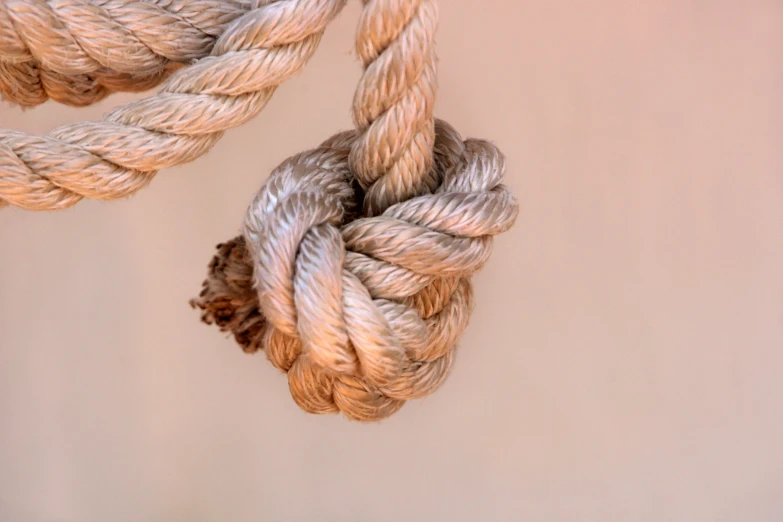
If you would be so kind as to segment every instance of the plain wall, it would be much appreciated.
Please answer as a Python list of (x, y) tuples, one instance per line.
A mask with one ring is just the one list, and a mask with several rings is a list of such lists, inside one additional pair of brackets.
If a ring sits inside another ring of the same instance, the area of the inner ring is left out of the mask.
[[(383, 423), (367, 425), (305, 414), (291, 401), (286, 380), (261, 355), (248, 356), (215, 328), (204, 326), (186, 301), (197, 294), (216, 243), (234, 236), (251, 197), (278, 162), (351, 125), (349, 108), (360, 68), (351, 48), (360, 2), (352, 3), (330, 29), (306, 72), (280, 88), (261, 116), (226, 135), (210, 154), (186, 166), (166, 171), (130, 201), (81, 203), (72, 210), (49, 214), (6, 209), (0, 215), (0, 520), (11, 522), (522, 520), (528, 521), (753, 522), (783, 521), (783, 1), (726, 1), (570, 2), (441, 2), (439, 114), (465, 135), (493, 139), (508, 154), (508, 183), (522, 201), (517, 227), (497, 240), (490, 264), (475, 280), (477, 306), (450, 380), (432, 397), (411, 403)], [(71, 109), (50, 103), (30, 111), (0, 107), (1, 126), (39, 133), (68, 122), (95, 118), (132, 97), (119, 94), (89, 109)]]

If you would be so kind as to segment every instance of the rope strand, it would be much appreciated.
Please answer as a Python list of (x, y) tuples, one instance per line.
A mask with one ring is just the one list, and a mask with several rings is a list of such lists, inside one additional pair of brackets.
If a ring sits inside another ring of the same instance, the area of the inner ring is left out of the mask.
[(421, 194), (432, 192), (438, 185), (432, 167), (432, 154), (435, 138), (433, 111), (436, 94), (436, 61), (434, 47), (434, 39), (438, 18), (438, 6), (435, 0), (402, 0), (390, 1), (364, 0), (364, 8), (359, 25), (356, 48), (365, 68), (354, 97), (353, 112), (354, 122), (361, 135), (351, 151), (350, 163), (353, 171), (366, 192), (364, 206), (366, 215), (377, 215), (393, 204)]
[(155, 96), (128, 104), (108, 114), (102, 122), (84, 122), (63, 126), (42, 137), (14, 131), (0, 129), (0, 200), (30, 210), (56, 210), (70, 207), (84, 197), (107, 200), (125, 197), (145, 187), (159, 170), (192, 161), (207, 152), (220, 138), (223, 131), (243, 124), (261, 111), (280, 84), (298, 73), (312, 56), (328, 23), (340, 12), (347, 0), (279, 0), (250, 10), (230, 26), (215, 43), (211, 55), (175, 73)]
[(77, 1), (73, 0), (7, 0), (0, 4), (0, 95), (12, 103), (31, 108), (50, 99), (69, 105), (84, 106), (92, 104), (117, 91), (143, 91), (158, 85), (174, 70), (173, 64), (187, 64), (209, 55), (215, 42), (232, 22), (252, 8), (248, 0), (152, 0), (145, 2), (131, 2), (112, 0)]

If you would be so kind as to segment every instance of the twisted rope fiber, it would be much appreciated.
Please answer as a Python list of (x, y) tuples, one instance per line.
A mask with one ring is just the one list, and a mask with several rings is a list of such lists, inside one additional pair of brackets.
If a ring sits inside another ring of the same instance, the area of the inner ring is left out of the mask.
[[(66, 125), (40, 137), (10, 130), (0, 130), (0, 207), (5, 203), (33, 210), (56, 210), (70, 207), (84, 197), (109, 200), (128, 196), (145, 187), (159, 170), (189, 162), (206, 153), (222, 136), (223, 131), (243, 124), (261, 111), (279, 85), (300, 71), (313, 54), (327, 25), (342, 9), (347, 0), (257, 0), (250, 10), (230, 24), (215, 42), (210, 55), (173, 74), (155, 96), (130, 103), (109, 113), (102, 122), (84, 122)], [(103, 4), (112, 5), (122, 0), (104, 0)], [(167, 5), (176, 5), (176, 0), (168, 0)]]
[(0, 3), (0, 93), (6, 100), (24, 107), (33, 107), (50, 99), (67, 105), (82, 106), (93, 104), (115, 91), (142, 91), (153, 87), (165, 80), (176, 64), (187, 64), (209, 55), (216, 41), (231, 23), (254, 6), (247, 0), (152, 0), (130, 2), (126, 0), (6, 0)]
[(341, 412), (353, 420), (376, 421), (392, 415), (408, 400), (430, 395), (445, 380), (453, 363), (457, 341), (467, 325), (472, 307), (471, 276), (488, 261), (493, 236), (510, 229), (519, 211), (516, 200), (502, 183), (506, 160), (495, 146), (483, 140), (464, 140), (448, 123), (433, 119), (436, 77), (433, 41), (439, 13), (435, 0), (365, 0), (356, 46), (365, 68), (355, 95), (353, 111), (356, 130), (335, 135), (319, 147), (285, 160), (271, 175), (247, 210), (242, 236), (218, 246), (200, 296), (191, 303), (202, 309), (202, 320), (230, 332), (248, 353), (264, 349), (272, 364), (287, 373), (290, 391), (297, 404), (308, 413)]

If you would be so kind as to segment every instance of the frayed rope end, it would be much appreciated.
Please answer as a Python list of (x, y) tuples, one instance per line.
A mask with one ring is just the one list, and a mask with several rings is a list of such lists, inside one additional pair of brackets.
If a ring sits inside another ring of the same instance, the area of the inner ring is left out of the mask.
[(227, 242), (217, 245), (217, 252), (209, 264), (207, 277), (203, 283), (199, 297), (190, 300), (190, 306), (202, 310), (201, 319), (203, 323), (217, 325), (221, 331), (231, 333), (246, 353), (255, 353), (261, 349), (266, 322), (260, 311), (258, 297), (253, 285), (253, 276), (252, 263), (243, 237), (239, 236)]

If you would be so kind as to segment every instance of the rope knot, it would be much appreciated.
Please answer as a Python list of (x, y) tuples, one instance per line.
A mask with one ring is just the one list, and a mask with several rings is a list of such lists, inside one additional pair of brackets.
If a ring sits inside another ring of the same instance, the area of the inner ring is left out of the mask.
[(445, 122), (436, 121), (432, 177), (440, 182), (434, 192), (391, 205), (378, 215), (367, 217), (360, 212), (365, 194), (351, 167), (351, 150), (361, 136), (355, 132), (341, 133), (315, 149), (287, 159), (273, 173), (248, 208), (241, 238), (220, 246), (201, 295), (193, 304), (203, 310), (202, 319), (234, 334), (248, 352), (263, 346), (271, 363), (288, 374), (291, 393), (302, 409), (314, 413), (342, 412), (352, 420), (379, 420), (397, 411), (405, 401), (429, 395), (444, 381), (451, 367), (457, 342), (468, 322), (472, 306), (470, 276), (488, 261), (492, 237), (511, 228), (519, 210), (515, 199), (502, 184), (505, 159), (495, 146), (483, 140), (464, 140)]

